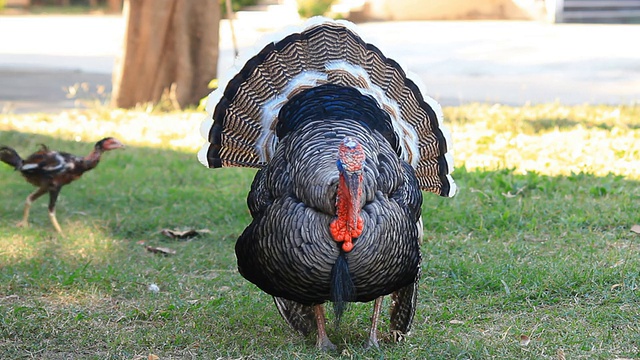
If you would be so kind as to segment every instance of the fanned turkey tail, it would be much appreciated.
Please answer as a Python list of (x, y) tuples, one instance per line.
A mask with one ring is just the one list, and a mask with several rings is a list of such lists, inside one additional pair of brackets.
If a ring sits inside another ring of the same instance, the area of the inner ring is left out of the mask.
[(208, 97), (206, 109), (210, 116), (202, 123), (201, 132), (207, 141), (197, 156), (203, 165), (213, 168), (233, 166), (261, 168), (271, 160), (280, 139), (278, 131), (287, 131), (280, 128), (278, 116), (281, 109), (291, 98), (305, 90), (327, 84), (353, 88), (376, 101), (379, 107), (389, 116), (383, 126), (392, 129), (384, 135), (399, 156), (413, 167), (421, 189), (447, 197), (455, 195), (456, 187), (450, 175), (453, 163), (449, 146), (448, 131), (441, 126), (442, 112), (438, 103), (423, 94), (421, 82), (417, 77), (408, 75), (397, 62), (387, 57), (375, 46), (362, 40), (351, 23), (320, 18), (312, 18), (299, 30), (281, 35), (280, 40), (269, 42), (254, 55), (238, 62), (244, 66), (230, 71), (234, 76), (229, 80), (221, 79), (222, 86)]
[(9, 165), (13, 167), (17, 170), (22, 166), (23, 160), (14, 149), (7, 146), (0, 146), (0, 161), (4, 162)]

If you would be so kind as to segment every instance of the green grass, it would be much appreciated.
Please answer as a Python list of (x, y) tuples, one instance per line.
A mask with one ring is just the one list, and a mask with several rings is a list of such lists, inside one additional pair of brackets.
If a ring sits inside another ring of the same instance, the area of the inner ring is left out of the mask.
[[(639, 358), (640, 348), (640, 236), (629, 229), (640, 222), (640, 178), (634, 165), (638, 154), (638, 107), (566, 107), (553, 105), (522, 108), (471, 106), (444, 109), (455, 138), (457, 166), (454, 176), (461, 192), (451, 200), (426, 194), (424, 206), (425, 233), (419, 303), (412, 333), (404, 344), (384, 343), (379, 350), (364, 350), (372, 304), (356, 304), (348, 311), (339, 330), (329, 328), (330, 336), (342, 352), (326, 354), (315, 351), (313, 338), (301, 338), (284, 325), (270, 298), (237, 274), (233, 249), (236, 238), (251, 219), (244, 203), (254, 171), (245, 169), (206, 170), (193, 155), (200, 142), (188, 146), (176, 129), (191, 132), (194, 124), (182, 114), (165, 115), (173, 120), (173, 132), (153, 128), (171, 124), (170, 119), (137, 114), (103, 115), (102, 132), (92, 137), (91, 115), (0, 116), (0, 144), (14, 145), (22, 155), (31, 152), (41, 143), (78, 154), (86, 153), (106, 129), (129, 145), (126, 150), (107, 153), (98, 167), (62, 190), (57, 213), (66, 237), (56, 236), (46, 214), (46, 200), (39, 200), (32, 208), (30, 228), (24, 229), (13, 226), (21, 218), (23, 201), (33, 189), (6, 165), (0, 167), (0, 358), (93, 359), (146, 359), (152, 353), (163, 359), (270, 358), (297, 359), (333, 358), (520, 359), (600, 359)], [(168, 240), (157, 232), (163, 228), (205, 228), (212, 231), (190, 241)], [(147, 252), (141, 243), (172, 248), (178, 253), (167, 257)], [(541, 148), (562, 149), (572, 156), (540, 160)], [(607, 164), (591, 158), (592, 150), (610, 158)], [(160, 287), (158, 294), (147, 290), (152, 282)], [(522, 334), (532, 339), (526, 346), (519, 342)], [(388, 329), (386, 313), (380, 329)]]

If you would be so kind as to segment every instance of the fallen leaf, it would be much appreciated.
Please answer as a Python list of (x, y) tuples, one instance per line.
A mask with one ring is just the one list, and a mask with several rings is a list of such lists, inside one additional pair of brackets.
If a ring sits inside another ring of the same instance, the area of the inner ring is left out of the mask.
[(167, 229), (161, 229), (160, 233), (170, 238), (184, 240), (192, 238), (198, 236), (203, 233), (210, 233), (211, 231), (207, 229), (201, 229), (199, 230), (191, 229), (183, 231)]
[(564, 352), (565, 351), (561, 348), (560, 347), (557, 351), (557, 359), (560, 360), (566, 360)]
[(0, 297), (0, 302), (3, 302), (7, 300), (19, 300), (19, 296), (14, 294), (6, 296), (3, 297)]
[(526, 186), (522, 186), (524, 187), (518, 189), (515, 194), (512, 194), (510, 191), (506, 193), (503, 193), (501, 194), (507, 198), (512, 198), (516, 197), (525, 190)]
[(622, 284), (618, 284), (620, 283), (616, 284), (615, 284), (611, 286), (611, 291), (612, 291), (618, 288), (618, 287), (622, 287), (624, 285)]
[(145, 240), (140, 240), (135, 243), (139, 245), (143, 245), (145, 244)]
[(470, 191), (473, 193), (479, 193), (483, 195), (487, 198), (490, 198), (487, 194), (480, 190), (472, 188), (470, 188)]
[(530, 341), (530, 340), (529, 336), (525, 335), (521, 335), (520, 338), (520, 344), (521, 346), (525, 346), (529, 345)]
[(510, 289), (508, 285), (505, 281), (501, 279), (501, 283), (503, 284), (506, 295), (509, 296), (511, 294)]
[(159, 247), (145, 246), (145, 249), (150, 252), (155, 253), (157, 253), (165, 255), (171, 255), (176, 254), (176, 251), (175, 250), (164, 247)]
[(637, 225), (633, 225), (630, 230), (635, 233), (640, 234), (640, 225), (635, 224)]
[(403, 342), (405, 339), (405, 335), (402, 331), (398, 330), (392, 330), (390, 335), (393, 342), (398, 343)]
[(464, 324), (464, 321), (453, 319), (454, 320), (450, 320), (449, 323), (452, 324), (457, 325)]
[(611, 268), (615, 268), (617, 267), (625, 264), (625, 260), (623, 259), (622, 259), (618, 261), (614, 264), (609, 267)]
[(525, 234), (523, 238), (523, 240), (532, 242), (536, 242), (543, 243), (549, 240), (548, 236), (542, 236), (544, 237), (539, 236), (535, 236), (527, 234)]
[(159, 356), (158, 356), (154, 354), (149, 354), (147, 358), (147, 360), (158, 360), (160, 359)]

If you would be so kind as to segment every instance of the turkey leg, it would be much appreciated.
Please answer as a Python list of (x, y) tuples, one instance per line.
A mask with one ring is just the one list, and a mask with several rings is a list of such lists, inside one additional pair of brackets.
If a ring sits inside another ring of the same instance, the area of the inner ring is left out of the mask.
[(379, 347), (377, 335), (377, 326), (379, 318), (383, 300), (384, 296), (379, 296), (381, 297), (376, 298), (374, 304), (374, 311), (372, 317), (372, 323), (369, 335), (369, 339), (368, 341), (367, 348), (375, 347), (375, 349)]
[(316, 345), (318, 349), (325, 351), (332, 350), (336, 350), (337, 348), (330, 340), (327, 335), (325, 327), (325, 323), (324, 306), (321, 304), (314, 306), (314, 310), (317, 326), (317, 330), (318, 332)]

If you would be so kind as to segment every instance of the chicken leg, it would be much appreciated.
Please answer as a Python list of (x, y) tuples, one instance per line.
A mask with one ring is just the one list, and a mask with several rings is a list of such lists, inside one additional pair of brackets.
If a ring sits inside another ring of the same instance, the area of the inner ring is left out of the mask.
[(16, 225), (19, 227), (28, 227), (28, 221), (30, 210), (31, 204), (40, 197), (47, 192), (46, 188), (40, 187), (30, 194), (27, 198), (25, 202), (23, 214), (23, 219)]
[(55, 211), (55, 206), (60, 190), (59, 186), (58, 188), (51, 189), (49, 192), (49, 198), (50, 196), (48, 209), (49, 211), (49, 218), (57, 232), (61, 235), (63, 235), (63, 233), (59, 224), (56, 218)]
[[(41, 187), (36, 190), (27, 197), (24, 208), (23, 215), (23, 219), (16, 225), (19, 227), (28, 227), (28, 221), (30, 210), (32, 203), (46, 193), (48, 189)], [(61, 188), (54, 188), (49, 190), (49, 204), (48, 208), (49, 212), (48, 214), (51, 222), (53, 226), (58, 233), (62, 235), (63, 233), (55, 215), (55, 205)]]

